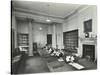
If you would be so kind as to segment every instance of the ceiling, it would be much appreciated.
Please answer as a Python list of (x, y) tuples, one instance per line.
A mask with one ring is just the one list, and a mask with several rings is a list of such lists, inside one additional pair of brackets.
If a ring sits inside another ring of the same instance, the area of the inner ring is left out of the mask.
[(47, 16), (57, 18), (64, 18), (68, 16), (74, 12), (82, 6), (83, 5), (73, 4), (67, 4), (57, 3), (53, 3), (47, 2), (49, 3), (45, 2), (41, 2), (27, 1), (15, 1), (13, 0), (12, 5), (13, 3), (13, 8), (16, 9), (22, 10), (25, 11), (30, 12), (44, 16)]

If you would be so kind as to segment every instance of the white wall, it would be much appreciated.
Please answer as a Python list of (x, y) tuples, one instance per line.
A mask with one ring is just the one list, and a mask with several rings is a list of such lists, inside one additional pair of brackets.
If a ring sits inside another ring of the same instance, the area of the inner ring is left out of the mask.
[(17, 28), (16, 24), (16, 20), (15, 15), (12, 14), (12, 23), (11, 27), (14, 31), (14, 41), (15, 39), (14, 44), (15, 48), (17, 48), (17, 30), (16, 26)]
[[(33, 23), (32, 26), (33, 40), (34, 43), (35, 41), (38, 45), (41, 44), (39, 45), (44, 46), (47, 42), (47, 37), (48, 29), (48, 25), (40, 23)], [(39, 29), (42, 28), (42, 30)]]
[(92, 31), (93, 33), (97, 33), (97, 13), (96, 6), (87, 6), (89, 7), (85, 8), (84, 9), (79, 11), (79, 27), (78, 27), (80, 31), (80, 35), (78, 36), (81, 36), (84, 31), (84, 28), (83, 25), (84, 27), (83, 22), (87, 20), (92, 19), (93, 23), (92, 21), (93, 25), (92, 23)]
[[(38, 46), (40, 44), (42, 46), (44, 46), (47, 42), (47, 34), (52, 34), (52, 46), (55, 47), (57, 46), (55, 46), (56, 44), (56, 36), (55, 38), (56, 35), (55, 34), (57, 33), (57, 44), (59, 48), (62, 48), (63, 42), (63, 36), (62, 25), (59, 23), (55, 25), (53, 24), (48, 24), (36, 23), (31, 24), (33, 25), (33, 29), (32, 27), (33, 31), (32, 30), (33, 35), (33, 42), (37, 42)], [(39, 29), (41, 26), (42, 30)]]
[(29, 33), (29, 22), (26, 20), (17, 20), (17, 29), (18, 33)]
[[(89, 6), (85, 8), (84, 9), (79, 11), (78, 14), (79, 12), (79, 23), (78, 21), (79, 25), (79, 28), (78, 26), (79, 32), (79, 37), (84, 37), (84, 29), (83, 25), (84, 27), (83, 22), (87, 20), (92, 19), (92, 33), (96, 35), (97, 35), (97, 13), (96, 6)], [(83, 45), (85, 40), (83, 41), (79, 40), (79, 51), (78, 51), (81, 56), (82, 56), (83, 52), (83, 50), (82, 45)], [(96, 57), (97, 54), (96, 55), (97, 52), (97, 44), (96, 43), (92, 44), (95, 45), (95, 58), (97, 58), (97, 55)], [(93, 41), (95, 41), (94, 39)], [(88, 40), (88, 42), (89, 42), (89, 41)], [(90, 43), (91, 45), (91, 42)]]
[(56, 28), (57, 34), (57, 44), (59, 49), (62, 49), (63, 47), (63, 31), (62, 24), (57, 24)]
[[(57, 44), (59, 48), (62, 48), (63, 42), (63, 36), (62, 25), (59, 23), (55, 25), (53, 24), (49, 24), (35, 23), (31, 24), (33, 25), (33, 26), (32, 30), (33, 28), (32, 34), (33, 32), (33, 42), (37, 42), (38, 46), (40, 44), (42, 46), (44, 46), (47, 42), (47, 34), (52, 34), (52, 45), (55, 49), (56, 45), (56, 36), (55, 38), (57, 32)], [(42, 30), (39, 29), (41, 26)]]
[[(55, 49), (57, 44), (58, 46), (58, 48), (61, 49), (63, 48), (63, 33), (62, 24), (58, 23), (54, 24), (53, 25), (53, 36), (52, 43), (53, 41), (52, 45)], [(57, 39), (57, 40), (56, 41), (56, 39)]]
[(16, 20), (14, 15), (12, 15), (12, 27), (11, 28), (15, 30), (16, 30)]
[[(88, 6), (84, 8), (78, 11), (76, 11), (78, 12), (72, 15), (67, 19), (64, 21), (63, 26), (63, 32), (69, 31), (77, 29), (79, 30), (79, 38), (81, 37), (84, 38), (84, 29), (83, 25), (84, 27), (83, 22), (90, 19), (94, 20), (93, 21), (92, 26), (92, 33), (97, 34), (97, 11), (96, 13), (97, 9), (96, 11), (96, 6)], [(83, 48), (82, 47), (83, 43), (84, 42), (79, 39), (79, 45), (78, 53), (81, 57), (82, 56)], [(95, 48), (97, 46), (95, 42), (94, 45), (95, 43)], [(97, 51), (96, 48), (95, 50)]]
[(64, 20), (63, 27), (63, 32), (69, 31), (73, 30), (78, 29), (78, 19), (79, 15), (80, 14), (76, 13), (74, 14), (67, 19)]
[(49, 25), (48, 26), (48, 34), (52, 34), (53, 32), (53, 25), (51, 24)]

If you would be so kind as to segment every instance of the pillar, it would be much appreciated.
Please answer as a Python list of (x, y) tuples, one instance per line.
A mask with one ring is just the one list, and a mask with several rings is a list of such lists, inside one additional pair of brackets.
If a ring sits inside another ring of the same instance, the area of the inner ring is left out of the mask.
[(53, 37), (52, 41), (52, 45), (55, 49), (57, 45), (57, 38), (56, 27), (56, 23), (53, 23), (53, 34), (52, 38)]
[(29, 56), (33, 56), (33, 47), (32, 46), (33, 42), (33, 38), (31, 37), (33, 37), (32, 28), (32, 24), (33, 20), (32, 19), (28, 19), (29, 25)]

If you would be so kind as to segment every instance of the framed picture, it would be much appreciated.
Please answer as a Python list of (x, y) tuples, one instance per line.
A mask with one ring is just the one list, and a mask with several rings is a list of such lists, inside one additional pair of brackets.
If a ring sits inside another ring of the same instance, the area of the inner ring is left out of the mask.
[(92, 19), (88, 19), (90, 20), (84, 21), (84, 31), (85, 33), (92, 32)]

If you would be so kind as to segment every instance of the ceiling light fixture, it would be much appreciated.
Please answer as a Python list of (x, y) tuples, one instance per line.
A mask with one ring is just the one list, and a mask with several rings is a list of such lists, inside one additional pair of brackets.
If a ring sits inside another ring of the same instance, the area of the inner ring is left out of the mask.
[[(47, 4), (48, 12), (48, 16), (49, 16), (49, 12), (50, 6), (51, 5)], [(51, 22), (51, 19), (50, 21), (49, 17), (47, 17), (46, 22)]]
[(40, 30), (42, 30), (41, 26), (39, 29)]
[(49, 19), (45, 20), (48, 22), (51, 22), (51, 20)]

